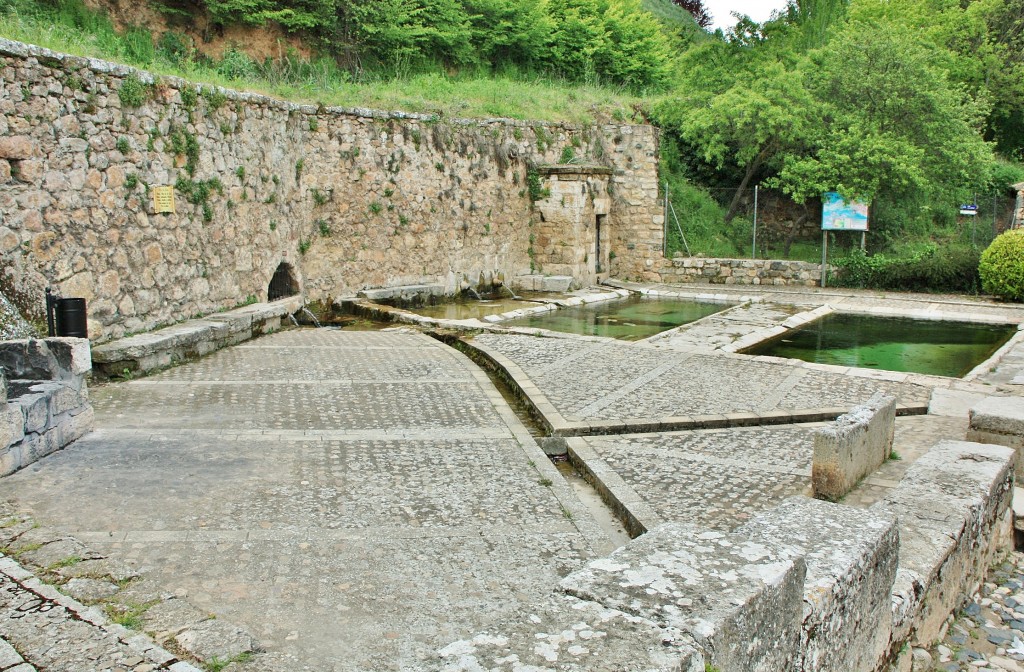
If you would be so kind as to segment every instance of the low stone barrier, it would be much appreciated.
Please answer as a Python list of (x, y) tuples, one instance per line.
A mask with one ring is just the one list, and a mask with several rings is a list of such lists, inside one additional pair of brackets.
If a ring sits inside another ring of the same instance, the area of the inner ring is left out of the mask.
[(254, 304), (111, 342), (95, 347), (92, 352), (92, 360), (95, 373), (102, 377), (110, 377), (144, 373), (194, 359), (228, 346), (246, 341), (257, 335), (269, 333), (281, 329), (281, 319), (303, 308), (302, 298), (297, 296), (269, 303)]
[(926, 648), (939, 640), (945, 620), (982, 581), (995, 553), (1010, 548), (1014, 452), (1006, 447), (959, 441), (942, 441), (912, 464), (898, 486), (871, 509), (894, 514), (899, 519), (900, 537), (899, 567), (893, 590), (893, 641), (895, 650), (905, 642)]
[(30, 339), (0, 342), (0, 476), (5, 476), (73, 442), (93, 428), (93, 411), (89, 402), (85, 377), (90, 368), (89, 343), (87, 339), (67, 338), (49, 338), (44, 340)]
[(890, 455), (894, 436), (896, 405), (895, 397), (876, 395), (866, 403), (837, 418), (834, 424), (815, 433), (812, 467), (812, 486), (816, 497), (834, 501), (845, 495), (864, 477), (880, 466)]
[(816, 286), (821, 284), (821, 264), (798, 261), (688, 257), (666, 260), (658, 272), (663, 283), (694, 283), (756, 285), (783, 285)]
[(998, 549), (1007, 548), (1014, 453), (1005, 447), (944, 440), (919, 459), (884, 500), (867, 510), (801, 497), (791, 498), (729, 533), (699, 529), (680, 523), (661, 524), (610, 555), (569, 575), (543, 602), (517, 611), (495, 628), (438, 650), (439, 670), (571, 671), (603, 669), (771, 671), (862, 672), (911, 669), (911, 645), (927, 646), (936, 640), (946, 619), (977, 586)]
[(899, 535), (895, 516), (883, 511), (872, 511), (801, 497), (794, 497), (759, 515), (736, 531), (738, 536), (776, 544), (805, 559), (807, 570), (803, 591), (804, 610), (799, 663), (793, 668), (809, 672), (842, 672), (877, 669), (889, 656), (892, 615), (891, 592), (898, 565)]
[(1020, 460), (1019, 453), (1024, 444), (1024, 400), (1020, 397), (987, 397), (974, 406), (969, 412), (969, 426), (966, 438), (969, 441), (1001, 445), (1011, 448), (1019, 455), (1016, 461), (1016, 476), (1019, 483), (1024, 476), (1024, 460)]

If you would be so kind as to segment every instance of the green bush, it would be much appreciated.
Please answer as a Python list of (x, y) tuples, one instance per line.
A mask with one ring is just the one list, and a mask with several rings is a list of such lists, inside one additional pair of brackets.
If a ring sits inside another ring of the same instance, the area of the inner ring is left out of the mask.
[(980, 282), (978, 274), (978, 251), (970, 246), (951, 246), (940, 249), (932, 245), (907, 256), (894, 256), (881, 254), (869, 255), (859, 249), (852, 250), (849, 254), (834, 261), (839, 271), (831, 283), (839, 286), (919, 292), (944, 292), (977, 293)]
[(981, 255), (979, 269), (983, 290), (988, 293), (1007, 300), (1020, 301), (1024, 298), (1024, 230), (1018, 229), (1005, 232), (997, 237)]

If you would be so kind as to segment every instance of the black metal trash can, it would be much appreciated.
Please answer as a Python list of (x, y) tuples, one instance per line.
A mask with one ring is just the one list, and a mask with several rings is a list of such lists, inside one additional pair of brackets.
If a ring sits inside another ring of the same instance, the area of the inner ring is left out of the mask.
[(56, 336), (69, 337), (88, 338), (87, 325), (86, 298), (61, 298), (56, 300)]

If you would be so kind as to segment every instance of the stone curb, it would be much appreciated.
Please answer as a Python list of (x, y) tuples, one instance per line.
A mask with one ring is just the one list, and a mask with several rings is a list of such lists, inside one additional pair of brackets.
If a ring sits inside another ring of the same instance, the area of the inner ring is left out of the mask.
[(181, 660), (155, 643), (147, 637), (111, 622), (96, 607), (88, 607), (59, 591), (54, 587), (42, 582), (11, 557), (0, 554), (0, 573), (43, 599), (57, 604), (64, 608), (72, 617), (92, 625), (104, 634), (114, 636), (121, 643), (156, 666), (174, 672), (203, 672), (200, 668)]

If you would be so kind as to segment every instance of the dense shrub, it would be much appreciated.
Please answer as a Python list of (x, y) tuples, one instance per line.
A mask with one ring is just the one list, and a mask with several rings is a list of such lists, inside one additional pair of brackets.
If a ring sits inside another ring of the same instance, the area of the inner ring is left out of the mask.
[(833, 262), (839, 271), (831, 283), (839, 286), (921, 292), (943, 292), (976, 293), (980, 285), (977, 250), (969, 246), (940, 248), (931, 247), (911, 255), (898, 257), (879, 254), (869, 256), (858, 248)]
[(1018, 229), (1000, 234), (981, 255), (979, 271), (984, 291), (1006, 300), (1021, 301), (1024, 297), (1024, 230)]

